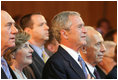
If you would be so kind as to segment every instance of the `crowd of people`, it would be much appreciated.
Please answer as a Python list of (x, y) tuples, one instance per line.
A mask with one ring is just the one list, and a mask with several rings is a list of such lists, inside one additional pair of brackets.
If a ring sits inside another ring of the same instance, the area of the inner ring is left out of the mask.
[(24, 15), (20, 20), (20, 24), (16, 24), (12, 17), (11, 17), (7, 11), (1, 10), (1, 79), (117, 79), (117, 30), (110, 30), (111, 26), (108, 20), (104, 19), (100, 20), (96, 29), (94, 27), (90, 26), (85, 26), (85, 24), (79, 13), (74, 11), (63, 11), (55, 15), (52, 19), (51, 27), (48, 26), (45, 17), (40, 13), (33, 13)]

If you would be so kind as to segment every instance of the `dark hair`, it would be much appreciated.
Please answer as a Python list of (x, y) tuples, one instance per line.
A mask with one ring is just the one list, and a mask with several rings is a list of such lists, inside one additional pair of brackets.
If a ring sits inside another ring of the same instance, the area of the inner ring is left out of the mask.
[(111, 28), (111, 24), (110, 23), (107, 19), (103, 18), (104, 19), (100, 19), (97, 24), (97, 28), (99, 28), (101, 25), (101, 23), (106, 22), (107, 23), (109, 28)]
[(104, 36), (104, 40), (110, 41), (114, 41), (113, 35), (118, 32), (116, 31), (118, 30), (114, 29), (110, 31)]
[(28, 14), (24, 16), (20, 19), (20, 26), (21, 26), (23, 30), (27, 27), (32, 28), (33, 23), (31, 19), (31, 16), (34, 15), (42, 15), (39, 13), (30, 13), (32, 14)]

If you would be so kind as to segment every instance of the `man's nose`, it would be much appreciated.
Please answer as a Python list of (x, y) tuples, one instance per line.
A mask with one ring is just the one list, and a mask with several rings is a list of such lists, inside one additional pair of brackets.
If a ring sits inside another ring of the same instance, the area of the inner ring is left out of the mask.
[(87, 31), (83, 25), (82, 30), (82, 31), (85, 35), (87, 32)]
[(18, 29), (12, 24), (11, 31), (12, 34), (14, 34), (18, 33)]
[(103, 43), (101, 47), (101, 51), (103, 54), (106, 50), (105, 46), (104, 45)]
[(49, 30), (49, 27), (46, 23), (45, 25), (45, 29), (48, 30)]

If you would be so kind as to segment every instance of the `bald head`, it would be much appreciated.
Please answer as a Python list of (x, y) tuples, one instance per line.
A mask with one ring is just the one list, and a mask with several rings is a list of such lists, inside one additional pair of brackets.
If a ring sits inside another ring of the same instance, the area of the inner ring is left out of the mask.
[(87, 43), (86, 48), (87, 46), (87, 51), (86, 58), (89, 63), (94, 66), (99, 62), (102, 61), (103, 55), (103, 54), (105, 51), (106, 50), (103, 43), (104, 41), (100, 33), (97, 31), (92, 27), (88, 26), (89, 27), (85, 27), (87, 31)]
[(1, 24), (2, 24), (9, 21), (13, 23), (15, 23), (15, 22), (12, 18), (6, 11), (2, 10), (1, 11)]
[(101, 34), (92, 27), (90, 26), (86, 26), (85, 28), (87, 31), (87, 40), (86, 38), (87, 42), (87, 45), (90, 45), (92, 41), (93, 43), (95, 40), (96, 39), (101, 38), (102, 42), (103, 40), (103, 38)]

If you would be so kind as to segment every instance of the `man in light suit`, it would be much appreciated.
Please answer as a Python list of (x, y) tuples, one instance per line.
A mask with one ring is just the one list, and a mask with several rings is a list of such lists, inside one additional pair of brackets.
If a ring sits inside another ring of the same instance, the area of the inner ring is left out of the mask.
[(15, 26), (15, 22), (12, 18), (6, 11), (2, 10), (1, 13), (1, 79), (9, 79), (16, 78), (16, 77), (13, 73), (12, 71), (10, 74), (11, 69), (9, 69), (9, 67), (6, 61), (3, 56), (4, 56), (5, 52), (11, 47), (14, 47), (15, 45), (15, 36), (18, 31)]
[(78, 62), (78, 56), (81, 56), (79, 52), (78, 51), (82, 45), (86, 44), (86, 31), (84, 27), (84, 23), (78, 12), (72, 11), (65, 11), (56, 15), (52, 20), (52, 25), (51, 29), (53, 33), (54, 36), (60, 44), (60, 45), (57, 52), (49, 58), (45, 65), (44, 69), (43, 70), (43, 76), (41, 77), (48, 79), (79, 79), (90, 78), (90, 74), (89, 76), (83, 72), (82, 66), (81, 64), (79, 60)]
[[(42, 71), (45, 63), (48, 58), (49, 57), (47, 53), (45, 52), (44, 47), (45, 42), (49, 39), (49, 26), (48, 28), (47, 23), (43, 15), (39, 13), (31, 13), (33, 14), (28, 14), (22, 17), (20, 21), (20, 25), (23, 29), (23, 30), (31, 35), (31, 39), (29, 41), (30, 45), (33, 49), (34, 51), (32, 55), (33, 59), (33, 63), (30, 65), (29, 66), (27, 69), (28, 69), (32, 70), (36, 79), (40, 79), (42, 75)], [(26, 69), (24, 71), (26, 74), (29, 73), (29, 70), (26, 71)], [(29, 76), (25, 75), (29, 78), (33, 78), (30, 76)], [(45, 56), (43, 55), (44, 53), (45, 55)]]

